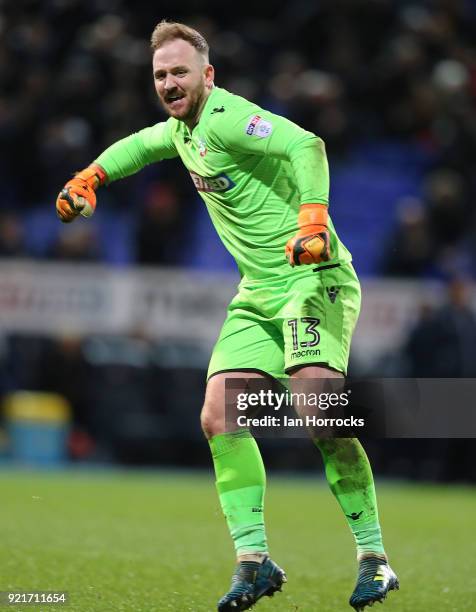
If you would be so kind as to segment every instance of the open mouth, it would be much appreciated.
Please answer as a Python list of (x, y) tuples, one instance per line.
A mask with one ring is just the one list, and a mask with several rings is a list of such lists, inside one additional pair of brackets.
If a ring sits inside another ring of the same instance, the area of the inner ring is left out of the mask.
[(170, 95), (165, 98), (166, 103), (170, 106), (174, 106), (184, 98), (184, 94), (177, 94), (173, 95)]

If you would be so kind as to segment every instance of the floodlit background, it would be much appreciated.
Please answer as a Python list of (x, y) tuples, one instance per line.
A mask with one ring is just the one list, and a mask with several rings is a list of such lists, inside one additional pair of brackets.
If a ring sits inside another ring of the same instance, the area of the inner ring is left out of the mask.
[[(476, 377), (476, 215), (476, 4), (470, 0), (328, 0), (281, 2), (268, 3), (182, 2), (175, 5), (138, 0), (55, 0), (2, 2), (0, 6), (0, 460), (4, 492), (12, 492), (2, 520), (23, 516), (22, 529), (28, 529), (35, 507), (35, 481), (43, 491), (41, 477), (22, 480), (17, 467), (79, 467), (92, 476), (100, 467), (211, 468), (208, 450), (198, 425), (208, 358), (238, 280), (233, 262), (220, 243), (191, 180), (178, 160), (165, 161), (99, 191), (97, 214), (65, 227), (55, 217), (56, 194), (73, 173), (87, 165), (114, 141), (165, 118), (155, 98), (148, 41), (153, 28), (164, 17), (196, 26), (209, 40), (217, 85), (244, 96), (320, 135), (326, 142), (331, 172), (331, 216), (341, 239), (351, 251), (363, 286), (363, 308), (353, 347), (350, 374), (377, 377)], [(379, 478), (454, 484), (444, 494), (435, 489), (422, 503), (415, 535), (427, 547), (433, 536), (423, 537), (425, 520), (440, 503), (439, 519), (453, 522), (434, 524), (434, 530), (462, 536), (467, 497), (454, 485), (476, 482), (476, 443), (460, 440), (370, 440), (366, 445)], [(266, 441), (262, 445), (268, 467), (309, 477), (319, 473), (320, 460), (308, 440)], [(382, 497), (395, 543), (400, 538), (395, 522), (404, 521), (405, 503), (416, 490), (396, 487)], [(441, 597), (456, 602), (440, 566), (437, 597), (394, 609), (440, 609)], [(208, 610), (211, 606), (177, 597), (155, 607), (149, 601), (137, 610)], [(208, 490), (203, 516), (213, 504), (213, 521), (220, 521), (210, 475), (197, 490)], [(21, 560), (10, 568), (9, 583), (30, 588)], [(75, 544), (89, 542), (102, 560), (101, 540), (78, 532)], [(470, 595), (461, 587), (454, 610), (463, 610)], [(77, 610), (111, 610), (93, 599)], [(330, 605), (319, 599), (320, 610), (342, 609), (340, 599)], [(84, 496), (74, 500), (75, 509), (90, 502), (84, 481)], [(55, 583), (51, 576), (40, 576), (37, 588)], [(223, 559), (230, 557), (229, 545), (223, 530)], [(134, 534), (134, 512), (123, 511)], [(113, 609), (136, 609), (118, 601)], [(313, 479), (299, 493), (304, 501)], [(133, 495), (125, 478), (124, 496)], [(37, 517), (55, 516), (43, 508)], [(99, 519), (101, 510), (96, 506), (90, 510)], [(74, 515), (85, 530), (84, 516)], [(175, 582), (164, 590), (180, 591)], [(144, 504), (160, 504), (144, 496)], [(408, 556), (421, 554), (418, 545)]]

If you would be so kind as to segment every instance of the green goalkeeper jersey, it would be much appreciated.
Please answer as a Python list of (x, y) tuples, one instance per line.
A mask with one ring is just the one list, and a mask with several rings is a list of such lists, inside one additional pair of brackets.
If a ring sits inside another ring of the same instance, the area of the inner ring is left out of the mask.
[[(171, 118), (118, 141), (102, 153), (94, 162), (104, 168), (110, 182), (131, 175), (149, 164), (168, 158), (180, 157), (189, 172), (197, 190), (205, 203), (213, 223), (222, 241), (237, 263), (241, 275), (250, 280), (271, 278), (277, 276), (310, 273), (309, 265), (292, 269), (287, 262), (284, 251), (286, 243), (298, 230), (297, 217), (300, 203), (328, 203), (329, 175), (323, 140), (284, 118), (264, 110), (257, 105), (216, 86), (208, 97), (197, 125), (191, 131), (184, 122)], [(329, 221), (331, 261), (326, 263), (345, 263), (351, 260), (350, 253), (337, 237), (332, 222)]]

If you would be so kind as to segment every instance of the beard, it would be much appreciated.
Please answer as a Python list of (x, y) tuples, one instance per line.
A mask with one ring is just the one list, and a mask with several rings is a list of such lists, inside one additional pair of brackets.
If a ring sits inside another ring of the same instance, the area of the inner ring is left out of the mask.
[(188, 92), (179, 100), (171, 103), (162, 97), (160, 99), (161, 106), (168, 115), (181, 121), (189, 121), (196, 118), (201, 108), (205, 96), (203, 91), (196, 92)]

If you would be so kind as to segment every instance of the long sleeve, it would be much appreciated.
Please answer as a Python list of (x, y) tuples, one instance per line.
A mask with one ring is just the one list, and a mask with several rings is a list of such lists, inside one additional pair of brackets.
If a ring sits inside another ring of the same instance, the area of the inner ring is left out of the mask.
[(319, 203), (328, 204), (329, 196), (329, 171), (324, 142), (317, 136), (303, 129), (287, 119), (256, 107), (255, 115), (250, 115), (248, 110), (245, 115), (242, 108), (225, 118), (221, 124), (217, 123), (213, 131), (213, 135), (216, 146), (241, 153), (275, 157), (289, 160), (292, 166), (295, 182), (300, 195), (300, 203)]
[(116, 142), (105, 150), (94, 162), (99, 165), (106, 171), (108, 183), (136, 173), (149, 164), (178, 156), (170, 134), (170, 124), (168, 120), (142, 130)]

